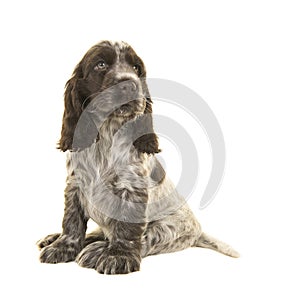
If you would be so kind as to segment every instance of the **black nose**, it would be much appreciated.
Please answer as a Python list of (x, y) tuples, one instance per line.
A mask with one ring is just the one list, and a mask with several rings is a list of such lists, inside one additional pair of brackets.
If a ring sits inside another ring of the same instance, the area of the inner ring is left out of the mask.
[(124, 92), (133, 92), (137, 90), (137, 85), (134, 81), (130, 80), (126, 80), (128, 81), (124, 81), (120, 83), (120, 89)]

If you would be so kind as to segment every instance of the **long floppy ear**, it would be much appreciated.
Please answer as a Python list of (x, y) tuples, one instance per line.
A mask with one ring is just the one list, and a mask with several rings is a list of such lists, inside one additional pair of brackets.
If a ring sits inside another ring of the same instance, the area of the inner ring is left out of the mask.
[(82, 100), (79, 93), (77, 86), (77, 81), (81, 74), (81, 68), (79, 64), (75, 69), (71, 78), (67, 82), (65, 87), (64, 102), (64, 107), (65, 107), (63, 116), (61, 133), (61, 137), (58, 143), (58, 149), (63, 151), (72, 150), (73, 138), (75, 129), (81, 113), (82, 111)]
[(133, 144), (138, 151), (141, 152), (151, 154), (162, 152), (159, 148), (158, 138), (154, 131), (153, 125), (152, 112), (152, 101), (146, 82), (146, 81), (145, 77), (142, 81), (142, 86), (144, 95), (146, 99), (146, 106), (144, 112), (145, 115), (147, 115), (146, 121), (143, 124), (145, 128), (143, 128), (144, 132), (148, 133), (141, 136), (133, 142)]

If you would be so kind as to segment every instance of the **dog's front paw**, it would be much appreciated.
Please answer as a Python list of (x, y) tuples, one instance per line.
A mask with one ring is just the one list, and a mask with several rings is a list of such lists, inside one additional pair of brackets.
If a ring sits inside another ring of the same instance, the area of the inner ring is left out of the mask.
[(51, 244), (43, 248), (40, 254), (40, 261), (43, 263), (58, 263), (65, 262), (74, 261), (77, 255), (80, 250), (80, 247), (78, 241), (66, 236), (61, 236), (55, 241)]
[(41, 239), (36, 243), (39, 249), (41, 249), (51, 244), (58, 239), (60, 235), (59, 233), (54, 233), (56, 234), (51, 234), (47, 236), (46, 237)]
[(140, 152), (149, 154), (153, 154), (161, 152), (160, 148), (159, 150), (159, 145), (157, 137), (155, 133), (150, 133), (139, 137), (137, 140), (135, 140), (133, 144), (136, 149)]
[(89, 268), (96, 268), (97, 261), (104, 251), (108, 247), (109, 243), (108, 241), (97, 241), (93, 243), (92, 243), (87, 246), (80, 252), (76, 258), (76, 262), (82, 267)]
[(115, 247), (111, 247), (104, 250), (102, 254), (98, 260), (95, 268), (99, 273), (106, 274), (126, 274), (132, 272), (139, 271), (140, 269), (141, 256), (137, 253), (114, 248)]

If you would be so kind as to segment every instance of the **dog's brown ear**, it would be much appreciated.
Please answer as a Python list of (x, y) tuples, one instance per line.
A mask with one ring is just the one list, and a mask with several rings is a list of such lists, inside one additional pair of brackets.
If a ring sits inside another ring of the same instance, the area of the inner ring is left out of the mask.
[(64, 111), (62, 123), (61, 136), (60, 140), (58, 143), (58, 149), (63, 151), (72, 150), (72, 146), (73, 142), (74, 132), (82, 110), (82, 102), (77, 85), (78, 78), (80, 78), (81, 72), (81, 68), (79, 64), (75, 69), (72, 77), (67, 82), (65, 87), (64, 102)]
[(158, 138), (154, 131), (153, 125), (152, 112), (152, 100), (146, 83), (146, 79), (142, 80), (142, 86), (144, 95), (146, 99), (146, 106), (144, 111), (144, 115), (147, 115), (147, 118), (143, 118), (145, 119), (143, 131), (148, 133), (141, 136), (133, 142), (133, 144), (138, 151), (141, 152), (151, 154), (162, 152), (159, 148)]

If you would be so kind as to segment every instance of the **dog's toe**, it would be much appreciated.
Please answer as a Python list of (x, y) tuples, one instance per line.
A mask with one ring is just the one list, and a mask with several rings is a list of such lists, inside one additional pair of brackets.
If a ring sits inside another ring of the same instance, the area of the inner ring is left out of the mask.
[(117, 254), (116, 251), (111, 251), (111, 249), (108, 249), (101, 255), (96, 265), (96, 269), (99, 273), (104, 274), (125, 274), (141, 270), (140, 269), (140, 264), (141, 260), (140, 256), (134, 253), (120, 251)]
[(51, 244), (58, 239), (60, 235), (59, 233), (54, 233), (56, 234), (51, 234), (47, 236), (46, 237), (41, 239), (36, 243), (39, 249), (41, 249)]
[(97, 241), (87, 246), (80, 252), (76, 258), (76, 262), (82, 267), (89, 268), (95, 268), (97, 262), (99, 258), (103, 252), (108, 246), (108, 241)]
[(52, 264), (64, 262), (74, 261), (77, 255), (80, 250), (80, 245), (79, 245), (77, 240), (73, 240), (73, 239), (67, 236), (61, 236), (55, 241), (51, 244), (47, 246), (46, 246), (41, 250), (40, 257), (40, 261), (43, 263), (54, 263)]

